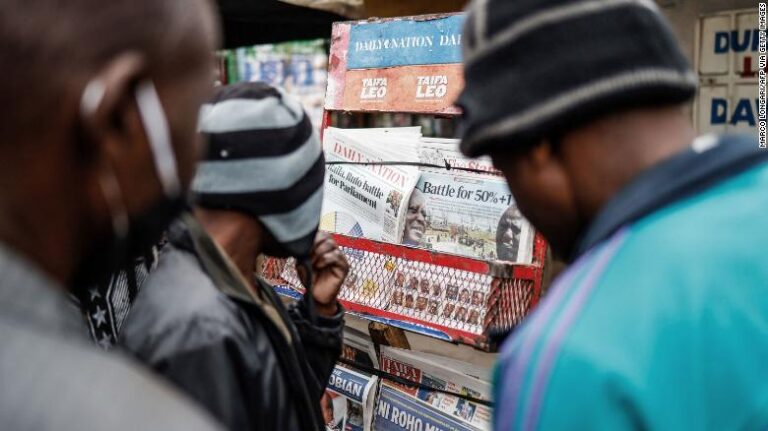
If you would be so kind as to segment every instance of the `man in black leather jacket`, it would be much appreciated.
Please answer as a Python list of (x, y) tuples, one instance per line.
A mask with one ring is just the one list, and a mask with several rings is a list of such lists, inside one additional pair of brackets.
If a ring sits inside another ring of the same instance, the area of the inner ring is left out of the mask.
[[(157, 267), (138, 296), (122, 331), (121, 342), (127, 350), (188, 393), (231, 429), (288, 430), (323, 430), (320, 401), (328, 379), (342, 348), (343, 310), (335, 299), (348, 271), (348, 262), (328, 234), (317, 235), (325, 164), (318, 139), (300, 105), (275, 89), (261, 84), (247, 83), (222, 88), (201, 114), (201, 129), (210, 138), (208, 154), (199, 167), (193, 187), (198, 203), (193, 214), (184, 215), (169, 231), (169, 242), (161, 255)], [(253, 275), (256, 259), (261, 253), (285, 257), (290, 255), (304, 264), (303, 277), (313, 282), (305, 298), (287, 309), (269, 284)]]

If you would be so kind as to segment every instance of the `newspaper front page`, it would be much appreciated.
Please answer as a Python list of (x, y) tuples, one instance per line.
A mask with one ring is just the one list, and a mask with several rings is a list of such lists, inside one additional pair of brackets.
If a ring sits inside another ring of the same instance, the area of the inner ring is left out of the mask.
[(365, 132), (359, 133), (330, 128), (325, 131), (324, 144), (326, 159), (329, 165), (326, 171), (324, 200), (321, 221), (321, 229), (347, 235), (395, 243), (399, 242), (405, 218), (406, 205), (419, 177), (419, 170), (416, 166), (344, 164), (332, 164), (338, 162), (369, 163), (404, 159), (413, 161), (417, 160), (413, 137), (406, 134), (390, 134)]
[[(376, 408), (376, 416), (374, 424), (376, 430), (403, 430), (422, 429), (474, 431), (491, 429), (492, 413), (491, 409), (485, 405), (456, 396), (420, 388), (409, 387), (385, 381), (381, 386), (380, 395)], [(491, 391), (489, 383), (466, 374), (465, 366), (458, 365), (454, 362), (452, 367), (424, 354), (381, 345), (381, 370), (418, 383), (482, 400), (489, 400)], [(472, 368), (468, 363), (466, 368)]]
[[(329, 380), (325, 395), (321, 401), (321, 405), (327, 430), (340, 431), (370, 431), (374, 410), (374, 400), (378, 378), (367, 373), (352, 369), (344, 364), (337, 364)], [(379, 368), (376, 352), (372, 342), (366, 334), (351, 328), (345, 328), (342, 354), (342, 358), (355, 363), (374, 368)]]
[[(424, 139), (419, 150), (420, 162), (431, 165), (444, 165), (451, 168), (422, 168), (419, 180), (409, 202), (404, 228), (402, 243), (432, 249), (437, 251), (488, 260), (500, 260), (523, 264), (531, 264), (534, 229), (521, 215), (504, 178), (493, 167), (489, 159), (466, 159), (457, 150), (458, 142), (454, 140)], [(481, 172), (462, 171), (454, 168), (474, 169)]]
[(328, 383), (325, 396), (321, 400), (321, 407), (326, 425), (326, 429), (334, 431), (366, 431), (370, 430), (373, 408), (373, 404), (377, 378), (353, 370), (342, 366), (338, 365), (334, 368)]

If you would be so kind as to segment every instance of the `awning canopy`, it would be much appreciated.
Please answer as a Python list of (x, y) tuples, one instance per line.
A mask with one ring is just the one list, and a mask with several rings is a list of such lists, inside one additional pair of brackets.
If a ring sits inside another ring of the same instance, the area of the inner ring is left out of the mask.
[[(468, 0), (367, 0), (363, 1), (357, 0), (217, 0), (221, 14), (224, 28), (224, 41), (225, 49), (258, 44), (321, 38), (330, 38), (332, 22), (341, 21), (369, 16), (386, 17), (451, 12), (461, 11)], [(341, 11), (347, 16), (325, 11), (327, 10)], [(299, 6), (295, 4), (303, 4), (311, 7)]]
[(330, 38), (332, 22), (343, 21), (349, 19), (339, 15), (319, 10), (289, 4), (276, 0), (217, 0), (222, 18), (224, 37), (224, 48), (230, 48), (267, 43), (320, 38)]

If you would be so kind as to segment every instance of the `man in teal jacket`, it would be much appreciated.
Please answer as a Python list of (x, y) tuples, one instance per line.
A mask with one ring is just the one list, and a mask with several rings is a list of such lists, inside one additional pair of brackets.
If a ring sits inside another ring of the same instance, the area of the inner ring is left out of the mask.
[(495, 427), (499, 430), (567, 429), (584, 430), (659, 429), (682, 430), (766, 429), (768, 423), (768, 154), (752, 136), (706, 136), (695, 139), (684, 105), (694, 97), (697, 81), (653, 1), (487, 0), (472, 4), (464, 32), (466, 89), (458, 101), (465, 111), (462, 150), (470, 156), (489, 155), (506, 177), (521, 211), (548, 239), (554, 251), (572, 263), (541, 304), (503, 345), (495, 377)]

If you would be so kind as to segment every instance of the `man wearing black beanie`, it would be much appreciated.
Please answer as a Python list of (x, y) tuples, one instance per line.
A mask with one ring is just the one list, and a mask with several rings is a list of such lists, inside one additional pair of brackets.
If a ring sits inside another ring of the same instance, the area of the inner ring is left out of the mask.
[[(140, 360), (173, 382), (232, 430), (298, 430), (315, 431), (324, 429), (319, 403), (341, 349), (344, 312), (335, 299), (350, 267), (343, 254), (328, 234), (318, 234), (325, 167), (320, 141), (301, 105), (276, 88), (260, 83), (241, 83), (219, 88), (213, 100), (203, 107), (200, 117), (200, 129), (210, 141), (204, 160), (200, 163), (192, 187), (198, 206), (169, 230), (169, 243), (161, 254), (158, 265), (138, 295), (120, 336), (122, 345)], [(300, 302), (286, 309), (270, 285), (254, 274), (257, 258), (262, 252), (271, 256), (296, 258), (303, 267), (303, 278), (311, 281), (311, 288)]]
[(751, 136), (704, 136), (696, 139), (683, 105), (695, 96), (696, 79), (655, 3), (649, 0), (477, 0), (471, 4), (463, 36), (466, 86), (458, 102), (463, 109), (462, 151), (469, 156), (489, 155), (506, 177), (521, 212), (546, 236), (555, 253), (572, 263), (539, 306), (503, 345), (495, 380), (495, 426), (497, 430), (568, 429), (765, 429), (768, 424), (768, 294), (768, 267), (764, 250), (768, 241), (765, 215), (768, 210), (768, 155)]

